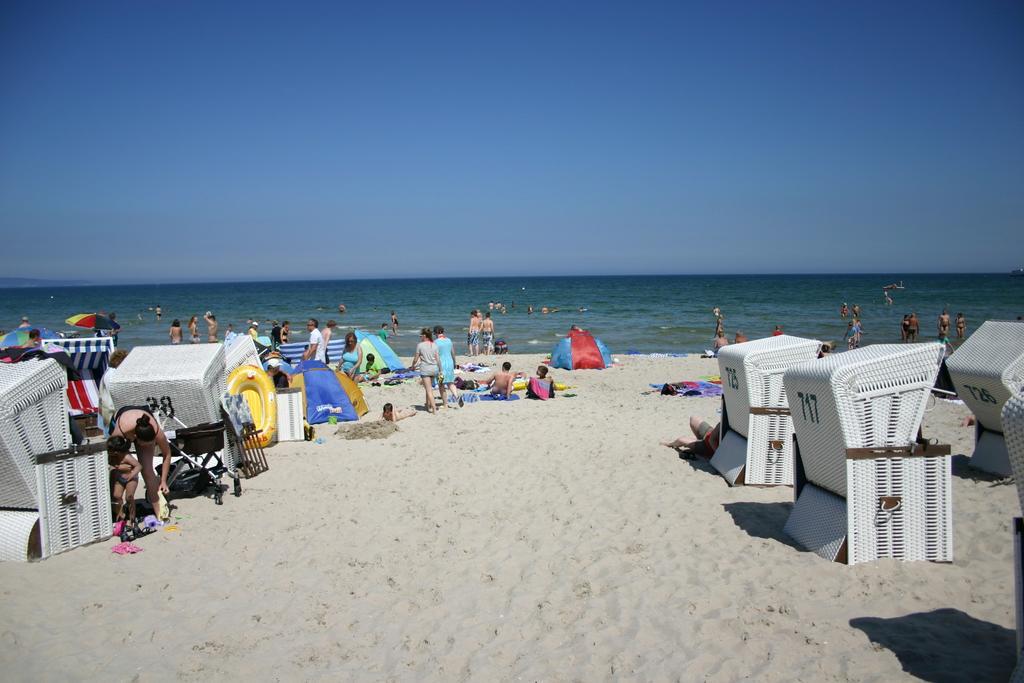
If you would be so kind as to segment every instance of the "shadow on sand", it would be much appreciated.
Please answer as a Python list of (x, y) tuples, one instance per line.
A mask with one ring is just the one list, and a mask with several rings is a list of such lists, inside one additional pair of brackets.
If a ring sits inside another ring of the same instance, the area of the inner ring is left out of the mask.
[(793, 548), (803, 551), (799, 546), (782, 531), (793, 507), (791, 503), (776, 502), (770, 503), (744, 502), (723, 503), (724, 509), (731, 515), (735, 524), (753, 537), (774, 540)]
[(1000, 486), (1013, 485), (1014, 481), (1012, 477), (1006, 477), (986, 472), (970, 467), (971, 458), (964, 454), (953, 454), (951, 461), (952, 475), (968, 480), (980, 482), (988, 482), (990, 488)]
[(863, 631), (872, 642), (887, 648), (894, 653), (907, 673), (927, 681), (1006, 681), (1015, 667), (1015, 631), (992, 623), (976, 619), (957, 609), (945, 608), (928, 612), (914, 613), (890, 619), (869, 617), (850, 619), (850, 625)]

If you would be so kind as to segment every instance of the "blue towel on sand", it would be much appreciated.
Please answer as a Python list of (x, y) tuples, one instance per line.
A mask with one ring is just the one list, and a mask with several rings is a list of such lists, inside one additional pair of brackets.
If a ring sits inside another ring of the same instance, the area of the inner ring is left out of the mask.
[(514, 401), (520, 399), (520, 396), (516, 394), (512, 394), (507, 400), (504, 396), (487, 393), (479, 396), (479, 400), (484, 401)]

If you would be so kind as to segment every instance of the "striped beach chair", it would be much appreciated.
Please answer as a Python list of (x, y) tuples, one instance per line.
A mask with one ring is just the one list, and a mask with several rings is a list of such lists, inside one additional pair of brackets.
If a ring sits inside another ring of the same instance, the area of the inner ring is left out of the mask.
[(950, 447), (927, 444), (920, 437), (920, 424), (945, 351), (941, 343), (874, 345), (791, 367), (783, 376), (795, 430), (795, 504), (784, 531), (802, 546), (827, 559), (851, 564), (881, 559), (953, 561)]
[(1002, 476), (1010, 476), (1011, 469), (1003, 432), (1002, 409), (1011, 394), (1024, 388), (1024, 321), (986, 321), (947, 359), (946, 365), (958, 396), (971, 410), (976, 417), (975, 447), (969, 464), (974, 468)]
[(53, 339), (43, 341), (47, 345), (61, 348), (68, 354), (81, 379), (69, 381), (67, 389), (71, 415), (89, 415), (99, 413), (100, 407), (98, 384), (108, 366), (110, 356), (114, 350), (113, 338), (108, 337), (95, 337), (75, 339)]
[(793, 485), (792, 422), (783, 381), (784, 371), (796, 364), (816, 360), (821, 346), (820, 341), (785, 335), (781, 335), (723, 347), (718, 355), (723, 394), (723, 406), (720, 444), (710, 462), (719, 471), (730, 485)]

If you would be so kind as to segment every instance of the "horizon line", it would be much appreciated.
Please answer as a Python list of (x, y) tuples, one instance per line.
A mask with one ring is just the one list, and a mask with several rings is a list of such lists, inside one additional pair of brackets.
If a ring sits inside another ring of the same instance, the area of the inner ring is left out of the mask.
[[(188, 279), (163, 281), (117, 280), (102, 281), (84, 280), (67, 280), (8, 276), (0, 279), (0, 289), (30, 289), (44, 287), (64, 288), (116, 286), (139, 286), (234, 284), (310, 282), (350, 282), (404, 280), (482, 280), (522, 278), (529, 279), (605, 278), (708, 277), (784, 277), (801, 276), (832, 277), (882, 275), (897, 277), (901, 276), (887, 271), (863, 271), (859, 272), (781, 272), (719, 273), (603, 273), (556, 275), (525, 275), (519, 274), (497, 275), (439, 276), (438, 275), (422, 276), (325, 278), (258, 278), (248, 279), (192, 280)], [(1011, 271), (903, 271), (902, 276), (941, 275), (951, 276), (974, 275), (1010, 275)], [(1, 284), (5, 280), (14, 281), (22, 280), (32, 284), (14, 285)]]

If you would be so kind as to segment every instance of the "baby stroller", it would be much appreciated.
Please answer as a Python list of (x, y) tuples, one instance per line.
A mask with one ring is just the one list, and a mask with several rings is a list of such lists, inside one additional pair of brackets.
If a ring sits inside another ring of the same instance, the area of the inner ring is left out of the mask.
[(495, 355), (503, 355), (509, 353), (507, 343), (502, 339), (500, 339), (495, 342), (494, 349)]
[(168, 478), (169, 499), (197, 497), (212, 489), (214, 501), (220, 506), (223, 502), (223, 493), (227, 490), (227, 486), (221, 484), (221, 478), (226, 472), (234, 479), (233, 492), (236, 497), (241, 495), (241, 486), (239, 476), (227, 468), (218, 453), (225, 448), (225, 425), (222, 420), (177, 430), (171, 444), (172, 454), (178, 457)]

